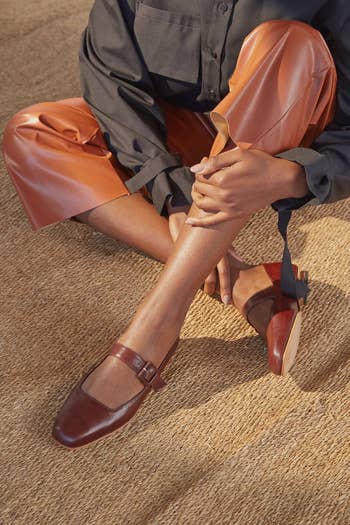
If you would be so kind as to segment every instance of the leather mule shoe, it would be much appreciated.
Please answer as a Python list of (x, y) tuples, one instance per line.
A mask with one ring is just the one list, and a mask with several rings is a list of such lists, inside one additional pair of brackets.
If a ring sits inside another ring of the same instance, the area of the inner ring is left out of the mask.
[[(259, 265), (247, 270), (242, 271), (233, 288), (233, 301), (235, 305), (251, 326), (264, 338), (267, 348), (269, 369), (275, 374), (286, 376), (294, 363), (300, 339), (303, 300), (297, 299), (282, 293), (280, 284), (281, 270), (282, 263), (277, 262)], [(307, 283), (308, 274), (303, 270), (299, 278)], [(297, 265), (292, 265), (295, 277), (298, 277), (298, 269)]]
[(167, 354), (158, 367), (131, 349), (118, 342), (114, 343), (109, 354), (123, 361), (135, 374), (139, 380), (144, 386), (142, 390), (129, 400), (116, 409), (112, 409), (100, 402), (81, 388), (88, 375), (96, 369), (98, 365), (85, 376), (70, 393), (59, 412), (55, 421), (52, 434), (55, 440), (66, 447), (73, 448), (84, 446), (113, 432), (121, 427), (131, 419), (142, 403), (151, 389), (157, 391), (166, 385), (160, 374), (169, 361), (178, 346), (179, 338), (177, 338)]

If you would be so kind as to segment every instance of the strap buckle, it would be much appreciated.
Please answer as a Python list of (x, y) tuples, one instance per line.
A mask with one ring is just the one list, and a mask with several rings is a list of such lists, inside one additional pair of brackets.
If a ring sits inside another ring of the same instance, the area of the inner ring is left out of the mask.
[(146, 385), (150, 385), (155, 391), (165, 386), (165, 381), (160, 377), (159, 372), (156, 366), (151, 362), (147, 361), (139, 371), (136, 375), (142, 383)]

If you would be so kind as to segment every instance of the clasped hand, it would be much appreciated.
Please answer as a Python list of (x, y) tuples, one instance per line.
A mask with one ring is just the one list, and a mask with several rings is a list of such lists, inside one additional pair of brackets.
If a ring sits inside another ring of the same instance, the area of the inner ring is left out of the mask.
[[(209, 158), (204, 156), (200, 163), (192, 166), (191, 170), (195, 173), (195, 181), (192, 187), (192, 199), (202, 213), (201, 217), (186, 217), (190, 206), (180, 209), (171, 207), (168, 200), (169, 227), (174, 243), (184, 222), (193, 226), (199, 226), (206, 227), (230, 220), (247, 217), (279, 199), (291, 197), (301, 197), (307, 194), (308, 190), (304, 168), (295, 162), (273, 156), (260, 150), (253, 149), (245, 150), (236, 147)], [(232, 303), (232, 260), (243, 262), (231, 247), (206, 279), (204, 285), (204, 291), (211, 295), (216, 289), (218, 272), (220, 287), (220, 292), (223, 302), (227, 304)]]
[(187, 218), (185, 222), (195, 226), (210, 226), (229, 220), (247, 217), (260, 210), (277, 200), (289, 197), (301, 197), (306, 194), (308, 190), (303, 167), (294, 162), (276, 157), (262, 151), (253, 149), (245, 150), (236, 147), (209, 158), (203, 157), (200, 163), (189, 168), (195, 173), (195, 181), (192, 187), (191, 195), (196, 206), (205, 213), (199, 218)]

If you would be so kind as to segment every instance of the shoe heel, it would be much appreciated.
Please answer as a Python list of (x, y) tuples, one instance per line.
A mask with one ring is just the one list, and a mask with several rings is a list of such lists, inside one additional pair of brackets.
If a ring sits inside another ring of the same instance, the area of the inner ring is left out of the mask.
[[(306, 285), (308, 285), (309, 279), (309, 272), (305, 270), (304, 270), (300, 272), (299, 279), (305, 282)], [(299, 300), (299, 305), (305, 305), (307, 304), (307, 300), (306, 296), (300, 299)]]
[(294, 321), (292, 325), (286, 347), (283, 355), (281, 373), (282, 376), (286, 376), (294, 364), (299, 344), (302, 322), (302, 314), (300, 310), (296, 315)]

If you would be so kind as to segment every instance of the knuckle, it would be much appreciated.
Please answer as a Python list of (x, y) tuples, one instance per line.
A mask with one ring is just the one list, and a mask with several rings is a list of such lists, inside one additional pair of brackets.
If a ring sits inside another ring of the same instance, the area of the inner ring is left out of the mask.
[(219, 271), (220, 276), (228, 276), (228, 268), (226, 266), (222, 266), (218, 268), (218, 273)]
[(216, 181), (220, 188), (223, 188), (225, 184), (225, 179), (224, 175), (220, 172), (216, 175)]
[(192, 188), (191, 193), (192, 200), (193, 199), (197, 199), (199, 195), (195, 189), (196, 188)]
[(231, 192), (226, 189), (227, 190), (223, 189), (221, 191), (221, 197), (223, 201), (227, 204), (231, 204), (232, 200), (232, 196)]
[(214, 170), (218, 169), (219, 161), (218, 163), (218, 158), (215, 156), (211, 157), (210, 157), (207, 162), (207, 166), (209, 170)]
[(228, 192), (226, 196), (226, 201), (225, 201), (228, 207), (229, 207), (231, 211), (235, 209), (237, 205), (236, 197), (235, 196), (232, 192)]

